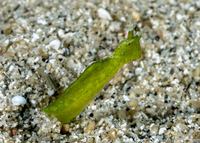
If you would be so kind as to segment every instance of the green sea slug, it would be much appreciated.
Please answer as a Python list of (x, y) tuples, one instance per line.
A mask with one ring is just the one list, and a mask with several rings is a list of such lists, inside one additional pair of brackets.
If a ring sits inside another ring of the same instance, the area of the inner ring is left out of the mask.
[(63, 123), (70, 123), (73, 118), (75, 118), (94, 97), (97, 93), (101, 91), (101, 90), (108, 81), (117, 73), (121, 66), (133, 60), (138, 59), (141, 57), (141, 52), (140, 43), (139, 41), (141, 37), (141, 32), (137, 33), (139, 34), (134, 35), (134, 27), (130, 30), (129, 30), (127, 39), (123, 40), (118, 46), (112, 54), (108, 57), (102, 60), (93, 63), (87, 67), (83, 73), (79, 76), (77, 80), (68, 87), (55, 101), (41, 111), (43, 111), (47, 113), (47, 114), (54, 115), (57, 119)]

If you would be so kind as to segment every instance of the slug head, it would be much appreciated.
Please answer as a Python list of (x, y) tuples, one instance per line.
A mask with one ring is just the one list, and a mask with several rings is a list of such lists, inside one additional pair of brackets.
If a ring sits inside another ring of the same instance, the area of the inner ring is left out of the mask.
[(139, 59), (141, 56), (141, 52), (140, 43), (139, 41), (141, 37), (142, 32), (138, 32), (140, 33), (136, 35), (134, 35), (134, 28), (131, 30), (129, 30), (127, 39), (126, 39), (121, 42), (120, 43), (112, 55), (112, 57), (116, 58), (118, 59), (120, 64), (122, 64), (122, 65), (131, 61), (135, 59)]

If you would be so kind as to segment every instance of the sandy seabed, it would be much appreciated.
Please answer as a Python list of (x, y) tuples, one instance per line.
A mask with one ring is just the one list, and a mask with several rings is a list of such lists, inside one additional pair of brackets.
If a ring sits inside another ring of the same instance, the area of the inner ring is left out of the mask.
[[(166, 142), (200, 142), (200, 0), (182, 0), (178, 1), (172, 0), (167, 1), (161, 0), (142, 1), (134, 0), (106, 0), (100, 1), (90, 0), (86, 1), (76, 0), (45, 0), (41, 1), (33, 0), (19, 0), (15, 2), (11, 0), (0, 1), (0, 142), (11, 143), (31, 142), (48, 143), (84, 142), (91, 143), (108, 143), (151, 142), (155, 143)], [(124, 65), (118, 73), (110, 81), (80, 115), (69, 124), (61, 124), (55, 117), (50, 117), (39, 111), (54, 101), (61, 92), (76, 80), (88, 65), (95, 61), (103, 59), (111, 54), (120, 42), (126, 38), (129, 24), (137, 20), (138, 22), (135, 30), (140, 31), (145, 25), (150, 28), (141, 38), (142, 58)]]

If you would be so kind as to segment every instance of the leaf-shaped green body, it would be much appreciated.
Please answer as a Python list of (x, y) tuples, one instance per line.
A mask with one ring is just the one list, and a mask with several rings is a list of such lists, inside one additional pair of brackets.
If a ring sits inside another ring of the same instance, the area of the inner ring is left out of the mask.
[(86, 69), (71, 86), (66, 89), (64, 93), (59, 96), (54, 102), (42, 110), (48, 114), (54, 115), (57, 119), (63, 123), (70, 123), (70, 121), (78, 115), (84, 108), (94, 97), (96, 93), (100, 92), (101, 90), (104, 86), (117, 72), (121, 66), (135, 59), (139, 59), (141, 56), (141, 50), (139, 41), (142, 35), (138, 35), (134, 36), (133, 31), (134, 30), (130, 30), (128, 34), (128, 38), (120, 43), (113, 53), (108, 57), (102, 60), (95, 62), (86, 68)]

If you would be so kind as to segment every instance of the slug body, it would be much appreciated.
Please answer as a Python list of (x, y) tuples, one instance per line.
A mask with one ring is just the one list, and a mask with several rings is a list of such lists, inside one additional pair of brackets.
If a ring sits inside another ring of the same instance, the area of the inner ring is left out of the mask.
[(42, 110), (48, 114), (54, 115), (57, 119), (63, 123), (70, 123), (72, 119), (76, 117), (84, 108), (94, 97), (96, 93), (100, 92), (101, 90), (104, 86), (118, 71), (121, 66), (135, 59), (139, 59), (141, 56), (141, 50), (139, 41), (142, 35), (138, 35), (134, 36), (134, 31), (130, 30), (128, 34), (128, 38), (121, 42), (112, 54), (108, 57), (102, 60), (95, 62), (86, 68), (86, 69), (71, 86), (70, 86), (51, 104)]

